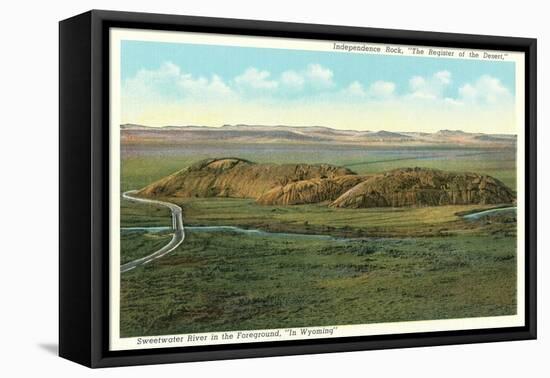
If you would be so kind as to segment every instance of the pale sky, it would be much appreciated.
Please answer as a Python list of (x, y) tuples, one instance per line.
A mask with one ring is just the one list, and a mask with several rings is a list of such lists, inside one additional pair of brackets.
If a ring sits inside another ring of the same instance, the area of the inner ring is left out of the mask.
[(176, 125), (221, 126), (225, 124), (281, 125), (298, 126), (325, 126), (340, 129), (434, 132), (441, 129), (459, 129), (471, 132), (500, 133), (516, 133), (514, 109), (515, 77), (515, 63), (418, 57), (392, 56), (242, 47), (131, 41), (123, 41), (121, 57), (121, 100), (122, 122), (154, 126)]

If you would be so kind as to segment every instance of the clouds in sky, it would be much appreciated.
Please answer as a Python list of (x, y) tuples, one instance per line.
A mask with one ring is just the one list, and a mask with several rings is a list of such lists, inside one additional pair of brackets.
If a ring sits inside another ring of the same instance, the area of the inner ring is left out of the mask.
[[(379, 119), (386, 129), (391, 129), (392, 125), (402, 130), (407, 121), (413, 129), (421, 120), (424, 127), (440, 127), (436, 123), (443, 118), (454, 119), (463, 118), (464, 122), (455, 127), (481, 127), (481, 121), (495, 123), (495, 128), (510, 128), (513, 123), (513, 94), (497, 77), (482, 75), (467, 82), (456, 82), (450, 70), (440, 70), (427, 75), (413, 75), (407, 80), (396, 81), (378, 80), (367, 82), (360, 80), (340, 80), (331, 68), (317, 63), (311, 63), (300, 69), (289, 69), (278, 72), (251, 66), (232, 77), (226, 77), (213, 73), (208, 76), (196, 75), (171, 62), (165, 62), (156, 69), (141, 69), (122, 83), (122, 113), (125, 122), (152, 123), (153, 117), (157, 123), (172, 124), (183, 124), (188, 123), (212, 125), (230, 123), (229, 114), (239, 122), (263, 123), (292, 124), (326, 124), (332, 126), (354, 127), (351, 123), (364, 125), (368, 120)], [(312, 120), (318, 114), (320, 119)]]
[(180, 67), (170, 62), (165, 62), (156, 70), (139, 70), (136, 75), (123, 82), (123, 95), (137, 100), (140, 96), (145, 101), (158, 101), (191, 99), (205, 101), (220, 99), (244, 99), (257, 98), (278, 99), (283, 102), (286, 97), (294, 99), (302, 93), (302, 97), (306, 97), (312, 100), (322, 98), (338, 101), (404, 101), (413, 100), (429, 102), (440, 101), (455, 105), (474, 104), (480, 106), (507, 103), (512, 99), (512, 95), (499, 79), (488, 75), (483, 75), (473, 82), (461, 83), (452, 91), (453, 80), (452, 73), (446, 70), (438, 71), (429, 76), (414, 76), (409, 79), (407, 86), (398, 92), (398, 85), (391, 81), (378, 80), (370, 83), (363, 83), (357, 80), (344, 85), (337, 85), (333, 71), (329, 68), (314, 62), (301, 70), (286, 70), (276, 75), (267, 70), (254, 67), (249, 67), (233, 78), (222, 78), (214, 73), (208, 77), (187, 73)]
[(508, 102), (512, 99), (512, 95), (508, 89), (497, 79), (488, 75), (483, 75), (478, 80), (473, 83), (468, 83), (462, 86), (459, 90), (460, 99), (464, 102), (468, 103), (485, 104), (494, 105), (505, 101)]
[(282, 85), (288, 88), (298, 90), (302, 89), (305, 83), (305, 79), (304, 76), (295, 71), (291, 70), (287, 70), (289, 71), (284, 71), (281, 75), (281, 81)]
[(143, 69), (138, 71), (136, 75), (126, 80), (122, 85), (123, 96), (136, 100), (142, 97), (144, 101), (152, 101), (156, 102), (169, 100), (198, 99), (205, 101), (222, 98), (229, 99), (241, 96), (251, 95), (256, 98), (258, 95), (267, 96), (277, 95), (282, 96), (291, 92), (297, 92), (305, 90), (322, 92), (331, 88), (335, 85), (333, 78), (334, 74), (331, 70), (319, 64), (311, 64), (300, 71), (288, 70), (277, 76), (272, 75), (271, 72), (253, 67), (246, 68), (242, 73), (231, 79), (225, 80), (213, 73), (210, 77), (198, 76), (184, 72), (180, 67), (171, 62), (165, 62), (158, 69), (152, 70)]
[(170, 62), (165, 62), (157, 70), (139, 70), (135, 76), (125, 81), (122, 87), (122, 96), (134, 101), (153, 102), (153, 103), (177, 100), (184, 98), (205, 98), (214, 99), (227, 98), (233, 96), (234, 92), (218, 75), (214, 74), (210, 77), (195, 76), (189, 73), (183, 72), (180, 67)]
[(256, 68), (252, 67), (245, 70), (245, 72), (235, 78), (234, 80), (238, 87), (246, 89), (259, 90), (266, 90), (268, 91), (276, 89), (279, 85), (279, 82), (271, 78), (271, 72), (264, 70), (259, 70)]
[(394, 97), (396, 85), (392, 82), (384, 81), (376, 81), (365, 88), (363, 84), (358, 81), (353, 81), (349, 86), (344, 89), (342, 93), (346, 96), (353, 98), (360, 99), (383, 100), (388, 100)]
[(329, 69), (319, 64), (310, 64), (307, 68), (303, 74), (313, 85), (323, 88), (331, 87), (334, 85), (333, 80), (333, 72)]
[(445, 71), (439, 71), (435, 73), (430, 77), (414, 76), (409, 80), (410, 96), (414, 98), (431, 100), (441, 98), (446, 88), (452, 83), (451, 74), (449, 71), (443, 70)]
[(273, 76), (268, 70), (262, 70), (252, 67), (247, 68), (243, 73), (234, 78), (234, 82), (241, 91), (251, 90), (256, 91), (260, 90), (271, 91), (278, 89), (282, 92), (289, 89), (293, 91), (303, 90), (306, 86), (320, 90), (329, 88), (334, 85), (333, 78), (333, 72), (329, 69), (319, 64), (311, 64), (299, 71), (293, 70), (287, 70), (283, 72), (277, 77)]

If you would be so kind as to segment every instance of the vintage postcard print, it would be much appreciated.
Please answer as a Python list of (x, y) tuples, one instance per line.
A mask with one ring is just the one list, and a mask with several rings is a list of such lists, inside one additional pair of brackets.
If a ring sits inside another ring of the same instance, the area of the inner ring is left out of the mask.
[(110, 350), (123, 350), (259, 342), (521, 326), (525, 325), (524, 235), (525, 211), (524, 142), (524, 53), (416, 46), (122, 29), (110, 30), (110, 323)]

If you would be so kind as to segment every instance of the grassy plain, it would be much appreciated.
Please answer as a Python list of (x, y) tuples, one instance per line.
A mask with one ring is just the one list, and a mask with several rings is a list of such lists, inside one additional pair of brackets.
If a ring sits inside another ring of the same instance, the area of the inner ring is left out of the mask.
[(282, 145), (236, 145), (220, 143), (215, 145), (201, 145), (179, 146), (170, 149), (144, 145), (141, 150), (123, 154), (122, 175), (122, 191), (139, 188), (186, 167), (199, 160), (214, 157), (238, 157), (261, 163), (306, 163), (311, 164), (328, 163), (346, 167), (360, 174), (376, 173), (403, 167), (426, 167), (461, 172), (473, 172), (490, 175), (500, 180), (512, 189), (516, 188), (516, 157), (514, 149), (488, 149), (455, 147), (439, 148), (432, 147), (402, 148), (345, 146), (293, 145), (288, 144)]
[[(510, 149), (487, 149), (455, 147), (451, 148), (376, 148), (345, 146), (329, 146), (325, 148), (307, 145), (220, 145), (209, 145), (159, 149), (155, 146), (143, 146), (141, 153), (128, 154), (124, 158), (122, 166), (122, 190), (137, 189), (190, 165), (198, 160), (214, 156), (236, 156), (258, 162), (287, 163), (327, 163), (345, 166), (360, 174), (370, 174), (403, 167), (419, 166), (454, 171), (462, 171), (488, 174), (497, 178), (513, 189), (516, 181), (515, 152)], [(166, 199), (180, 204), (184, 209), (185, 223), (195, 225), (233, 225), (275, 231), (285, 231), (307, 233), (325, 233), (354, 236), (442, 235), (472, 229), (472, 224), (463, 222), (456, 214), (463, 211), (486, 208), (486, 206), (449, 206), (426, 208), (374, 209), (334, 209), (321, 205), (278, 207), (256, 205), (253, 200), (215, 198), (186, 200), (178, 199)], [(121, 212), (123, 225), (165, 226), (170, 222), (168, 210), (164, 208), (157, 209), (153, 206), (123, 202)]]
[(237, 330), (350, 324), (506, 315), (515, 313), (515, 249), (511, 238), (500, 235), (453, 237), (375, 239), (349, 241), (257, 236), (247, 237), (229, 232), (205, 233), (191, 231), (183, 244), (174, 252), (145, 266), (121, 275), (121, 335), (125, 337), (135, 336)]
[[(505, 315), (516, 313), (516, 253), (515, 222), (469, 222), (462, 220), (458, 213), (481, 209), (486, 206), (453, 206), (389, 209), (333, 209), (320, 205), (282, 206), (260, 206), (247, 199), (169, 199), (183, 206), (185, 225), (231, 225), (265, 230), (329, 235), (362, 239), (320, 239), (312, 237), (250, 236), (228, 232), (212, 232), (188, 231), (184, 243), (173, 252), (149, 264), (121, 275), (121, 336), (131, 336), (245, 329), (279, 328), (318, 325), (350, 324)], [(122, 190), (137, 189), (204, 158), (235, 156), (258, 162), (285, 163), (328, 163), (345, 166), (360, 174), (375, 173), (402, 167), (428, 167), (454, 171), (467, 171), (493, 175), (515, 190), (515, 154), (513, 150), (446, 148), (398, 149), (332, 146), (323, 148), (300, 145), (270, 145), (238, 146), (221, 144), (157, 149), (145, 146), (140, 151), (123, 154), (122, 175)], [(168, 209), (122, 201), (121, 216), (123, 226), (169, 226), (170, 218)], [(122, 237), (122, 261), (129, 261), (161, 242), (144, 234), (136, 233)]]
[(123, 231), (121, 234), (121, 264), (123, 264), (148, 255), (159, 249), (170, 241), (172, 237), (171, 232), (151, 232), (135, 230), (130, 231)]
[(285, 206), (277, 206), (257, 205), (254, 200), (225, 198), (195, 198), (191, 199), (171, 198), (167, 200), (181, 205), (184, 211), (186, 224), (198, 226), (227, 225), (276, 232), (290, 232), (310, 234), (324, 234), (336, 236), (359, 237), (374, 236), (378, 237), (431, 236), (479, 232), (479, 225), (473, 222), (465, 221), (457, 214), (494, 207), (489, 205), (466, 205), (408, 208), (379, 208), (357, 209), (333, 208), (320, 204)]
[(121, 200), (121, 227), (155, 227), (170, 226), (172, 225), (170, 211), (167, 207), (151, 204), (132, 202), (125, 200)]

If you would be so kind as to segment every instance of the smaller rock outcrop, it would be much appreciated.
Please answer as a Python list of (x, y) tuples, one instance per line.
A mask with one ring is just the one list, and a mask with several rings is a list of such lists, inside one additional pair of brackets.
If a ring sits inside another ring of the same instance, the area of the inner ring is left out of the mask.
[(330, 204), (331, 207), (352, 208), (385, 207), (420, 206), (460, 205), (467, 204), (490, 204), (511, 203), (515, 201), (515, 193), (500, 181), (490, 176), (473, 173), (457, 173), (425, 168), (406, 168), (389, 171), (385, 173), (374, 175), (350, 189)]

